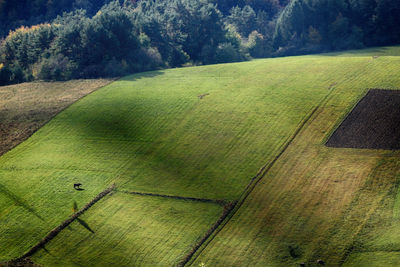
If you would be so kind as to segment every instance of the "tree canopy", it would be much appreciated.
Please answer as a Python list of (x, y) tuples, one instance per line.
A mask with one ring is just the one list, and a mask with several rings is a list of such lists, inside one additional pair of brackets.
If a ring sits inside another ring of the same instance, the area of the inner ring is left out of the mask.
[(37, 79), (52, 80), (63, 80), (75, 78), (113, 77), (135, 72), (168, 67), (176, 67), (188, 64), (207, 64), (240, 61), (256, 57), (266, 57), (309, 53), (358, 48), (370, 46), (400, 44), (400, 2), (387, 0), (290, 0), (246, 0), (235, 1), (227, 0), (87, 0), (61, 1), (43, 0), (25, 1), (0, 0), (0, 35), (3, 39), (0, 45), (0, 85)]

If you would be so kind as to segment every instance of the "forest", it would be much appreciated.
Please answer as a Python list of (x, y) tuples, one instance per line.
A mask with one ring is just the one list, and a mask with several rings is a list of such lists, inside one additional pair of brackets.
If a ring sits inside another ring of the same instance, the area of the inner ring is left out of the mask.
[(384, 45), (400, 44), (400, 1), (382, 0), (214, 0), (174, 0), (170, 1), (154, 0), (110, 0), (100, 1), (96, 0), (54, 1), (41, 0), (29, 1), (0, 0), (0, 85), (36, 80), (66, 80), (80, 78), (117, 77), (126, 74), (162, 68), (169, 68), (192, 65), (209, 64), (243, 61), (253, 58), (260, 58), (324, 52)]

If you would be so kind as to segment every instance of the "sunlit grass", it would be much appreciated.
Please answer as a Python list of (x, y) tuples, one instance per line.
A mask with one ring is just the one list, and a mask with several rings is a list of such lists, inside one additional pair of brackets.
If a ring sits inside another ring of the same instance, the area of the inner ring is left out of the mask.
[[(331, 78), (341, 71), (345, 72), (336, 82), (331, 95), (316, 113), (243, 204), (234, 217), (199, 255), (194, 264), (205, 263), (206, 266), (293, 266), (302, 262), (308, 265), (316, 265), (318, 259), (322, 259), (329, 266), (337, 266), (344, 262), (350, 265), (369, 266), (369, 262), (375, 266), (396, 266), (399, 260), (397, 253), (388, 253), (392, 250), (398, 251), (399, 243), (395, 234), (400, 228), (399, 221), (394, 217), (399, 215), (399, 204), (395, 205), (400, 177), (400, 163), (398, 151), (328, 148), (324, 144), (331, 134), (357, 102), (371, 88), (400, 89), (400, 61), (398, 57), (381, 57), (374, 59), (369, 55), (358, 57), (328, 57), (325, 62), (336, 69), (322, 75), (327, 79)], [(306, 56), (307, 60), (311, 60), (313, 56)]]
[(222, 213), (222, 207), (214, 204), (167, 199), (157, 197), (137, 196), (121, 193), (116, 193), (99, 202), (47, 245), (45, 250), (42, 250), (33, 257), (34, 261), (45, 266), (153, 266), (170, 266), (178, 264), (196, 241), (201, 237)]

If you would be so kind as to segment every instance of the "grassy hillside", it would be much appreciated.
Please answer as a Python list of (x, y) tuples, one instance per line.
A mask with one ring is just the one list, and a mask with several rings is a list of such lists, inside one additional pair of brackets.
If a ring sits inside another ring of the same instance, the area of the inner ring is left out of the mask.
[[(248, 63), (168, 70), (134, 75), (120, 80), (79, 101), (60, 114), (23, 144), (0, 158), (1, 193), (0, 200), (0, 231), (1, 261), (20, 255), (71, 214), (73, 202), (83, 205), (114, 181), (120, 189), (135, 191), (202, 198), (235, 200), (264, 163), (274, 157), (299, 124), (327, 92), (328, 82), (322, 77), (315, 77), (313, 85), (299, 82), (303, 73), (297, 73), (298, 67), (305, 67), (311, 71), (328, 66), (303, 63), (299, 60), (291, 62), (286, 59), (257, 61)], [(71, 185), (82, 182), (84, 191), (75, 191)], [(202, 100), (197, 96), (209, 93)], [(286, 73), (293, 75), (289, 80)]]
[[(220, 231), (198, 256), (195, 263), (204, 263), (208, 266), (222, 265), (227, 266), (237, 265), (260, 266), (291, 265), (303, 262), (316, 265), (317, 260), (321, 259), (330, 266), (336, 266), (341, 264), (363, 266), (397, 266), (399, 259), (396, 251), (400, 243), (392, 232), (399, 231), (400, 227), (396, 216), (399, 212), (397, 202), (400, 177), (400, 151), (359, 149), (329, 148), (324, 145), (327, 139), (359, 99), (364, 96), (368, 88), (400, 89), (399, 69), (400, 65), (400, 57), (392, 56), (383, 56), (373, 59), (367, 51), (358, 51), (353, 58), (350, 52), (344, 57), (335, 57), (342, 54), (333, 54), (324, 60), (333, 68), (331, 72), (325, 74), (326, 78), (336, 76), (336, 84), (331, 94), (309, 121), (248, 197), (233, 217)], [(304, 57), (304, 60), (322, 59), (317, 57)], [(384, 49), (392, 52), (398, 50)]]
[(220, 206), (201, 203), (189, 203), (185, 201), (167, 200), (160, 198), (141, 196), (137, 196), (121, 193), (117, 193), (100, 202), (77, 221), (72, 224), (69, 230), (63, 232), (43, 250), (35, 256), (35, 261), (54, 266), (153, 266), (157, 265), (170, 266), (177, 264), (188, 251), (199, 236), (204, 232), (214, 223), (214, 219), (222, 212)]
[(63, 82), (34, 82), (0, 87), (0, 156), (26, 139), (58, 113), (82, 97), (111, 82), (113, 80), (99, 79), (91, 80), (74, 80)]
[[(257, 60), (250, 62), (158, 71), (128, 76), (101, 89), (79, 101), (61, 113), (24, 143), (0, 158), (0, 262), (20, 256), (71, 214), (74, 201), (81, 207), (111, 183), (116, 183), (118, 191), (130, 191), (207, 199), (232, 201), (240, 199), (245, 188), (261, 167), (274, 163), (234, 216), (195, 257), (195, 266), (203, 262), (207, 265), (274, 265), (313, 261), (319, 257), (335, 263), (342, 261), (356, 242), (363, 242), (361, 238), (366, 225), (376, 226), (371, 219), (397, 178), (398, 152), (325, 148), (324, 142), (346, 114), (369, 87), (400, 88), (400, 57), (383, 55), (373, 59), (374, 52), (346, 56), (334, 54)], [(137, 265), (159, 264), (170, 265), (179, 262), (223, 212), (217, 204), (152, 197), (137, 197), (119, 192), (94, 205), (82, 218), (86, 224), (74, 223), (33, 257), (36, 262), (47, 266), (112, 263), (122, 266), (137, 258)], [(72, 184), (82, 182), (84, 191), (74, 191)], [(389, 177), (377, 185), (376, 180), (383, 175)], [(121, 248), (127, 248), (129, 253), (120, 254)]]

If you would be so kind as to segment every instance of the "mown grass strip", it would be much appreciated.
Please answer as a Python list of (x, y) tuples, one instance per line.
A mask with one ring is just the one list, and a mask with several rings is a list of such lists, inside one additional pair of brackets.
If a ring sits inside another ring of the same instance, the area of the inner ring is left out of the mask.
[(212, 203), (224, 206), (230, 203), (225, 200), (219, 200), (200, 198), (186, 197), (169, 195), (152, 193), (148, 193), (131, 191), (122, 190), (118, 190), (118, 192), (135, 195), (146, 196), (158, 197), (174, 199), (181, 200), (193, 201), (200, 202), (208, 203)]
[(39, 250), (42, 248), (49, 242), (54, 238), (64, 229), (74, 221), (81, 215), (96, 203), (115, 189), (115, 184), (114, 184), (109, 187), (100, 193), (93, 199), (77, 212), (75, 213), (62, 223), (51, 231), (50, 233), (36, 244), (30, 250), (20, 257), (12, 261), (13, 262), (18, 262), (24, 259), (33, 255)]

